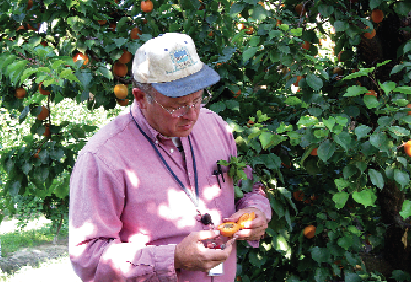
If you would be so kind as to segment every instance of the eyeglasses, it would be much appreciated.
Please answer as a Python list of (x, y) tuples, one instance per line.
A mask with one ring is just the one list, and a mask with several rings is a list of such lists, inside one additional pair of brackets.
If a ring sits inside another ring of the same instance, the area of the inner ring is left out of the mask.
[(191, 108), (193, 108), (197, 110), (203, 107), (204, 106), (211, 100), (212, 96), (208, 89), (204, 89), (203, 94), (202, 92), (202, 97), (195, 100), (193, 104), (185, 105), (180, 107), (176, 109), (168, 109), (164, 107), (164, 106), (157, 102), (157, 101), (152, 95), (152, 99), (165, 110), (171, 115), (174, 117), (179, 117), (183, 116), (187, 114)]

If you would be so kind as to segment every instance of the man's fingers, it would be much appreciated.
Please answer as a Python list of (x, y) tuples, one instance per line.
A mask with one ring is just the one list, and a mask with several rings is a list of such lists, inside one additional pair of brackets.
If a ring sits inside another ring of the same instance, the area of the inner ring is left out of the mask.
[(220, 230), (216, 230), (217, 229), (213, 230), (201, 230), (198, 232), (189, 234), (195, 234), (197, 240), (200, 241), (208, 239), (213, 239), (220, 235)]

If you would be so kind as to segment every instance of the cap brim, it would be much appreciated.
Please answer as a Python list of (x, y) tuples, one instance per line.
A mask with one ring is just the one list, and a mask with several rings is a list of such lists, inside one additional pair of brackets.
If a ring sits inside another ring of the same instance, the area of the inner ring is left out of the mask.
[(176, 98), (194, 93), (200, 90), (208, 87), (216, 83), (221, 79), (217, 72), (210, 67), (204, 64), (201, 70), (187, 77), (181, 78), (170, 82), (158, 83), (152, 83), (152, 86), (160, 93), (167, 96)]

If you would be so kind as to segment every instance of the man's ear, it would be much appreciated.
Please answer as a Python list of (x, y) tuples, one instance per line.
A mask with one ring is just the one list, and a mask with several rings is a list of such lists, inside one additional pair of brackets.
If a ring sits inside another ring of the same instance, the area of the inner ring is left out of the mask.
[(138, 103), (140, 108), (143, 109), (145, 109), (147, 104), (146, 94), (138, 88), (133, 88), (132, 91), (133, 94), (137, 103)]

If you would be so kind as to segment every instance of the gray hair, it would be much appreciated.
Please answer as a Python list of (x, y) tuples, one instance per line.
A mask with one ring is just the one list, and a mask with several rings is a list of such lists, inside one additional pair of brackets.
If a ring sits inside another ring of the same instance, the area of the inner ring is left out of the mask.
[(146, 83), (136, 82), (133, 78), (132, 83), (132, 87), (135, 88), (139, 88), (140, 90), (146, 94), (146, 98), (148, 103), (151, 104), (153, 101), (154, 97), (153, 88), (151, 84), (150, 83)]

